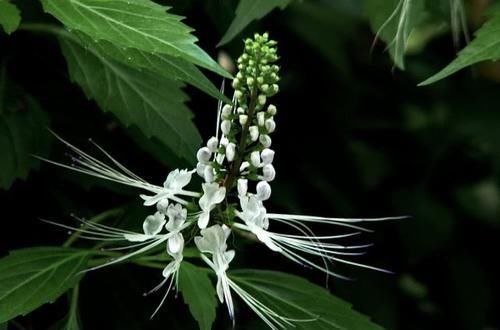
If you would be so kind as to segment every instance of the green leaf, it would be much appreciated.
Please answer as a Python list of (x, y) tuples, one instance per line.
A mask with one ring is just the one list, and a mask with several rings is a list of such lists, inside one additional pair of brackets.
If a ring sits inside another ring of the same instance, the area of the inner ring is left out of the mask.
[(271, 12), (274, 9), (278, 7), (283, 10), (286, 6), (290, 4), (292, 0), (240, 0), (240, 1), (236, 10), (236, 15), (226, 32), (218, 44), (218, 46), (224, 45), (233, 39), (237, 35), (250, 23), (254, 20), (260, 19)]
[(48, 122), (48, 117), (40, 108), (36, 100), (22, 90), (6, 78), (5, 68), (0, 68), (0, 148), (1, 152), (0, 163), (0, 188), (4, 189), (8, 189), (17, 178), (26, 179), (30, 170), (38, 167), (39, 161), (32, 156), (33, 154), (44, 156), (48, 153), (50, 141), (47, 130)]
[(82, 276), (77, 274), (85, 268), (89, 252), (73, 249), (54, 247), (37, 247), (11, 251), (9, 255), (0, 260), (0, 322), (5, 322), (19, 315), (24, 315), (46, 303), (52, 302), (79, 281)]
[(372, 29), (376, 34), (376, 38), (380, 38), (387, 43), (387, 47), (395, 65), (401, 69), (404, 69), (404, 55), (406, 51), (410, 34), (417, 25), (422, 22), (425, 15), (424, 6), (424, 0), (365, 0), (365, 10), (368, 16)]
[(429, 85), (447, 77), (460, 70), (466, 67), (479, 62), (489, 60), (496, 60), (500, 59), (500, 36), (499, 32), (500, 28), (500, 5), (494, 5), (489, 11), (491, 17), (475, 34), (475, 38), (463, 49), (458, 53), (458, 57), (443, 69), (434, 75), (419, 84), (419, 86)]
[(218, 99), (223, 97), (226, 103), (232, 102), (220, 93), (218, 89), (214, 86), (196, 66), (181, 59), (171, 56), (162, 54), (146, 52), (135, 48), (127, 48), (119, 47), (109, 42), (103, 40), (95, 42), (88, 36), (82, 33), (77, 33), (83, 45), (94, 48), (103, 56), (111, 58), (124, 64), (141, 70), (145, 69), (169, 79), (179, 80), (187, 83)]
[(272, 271), (250, 270), (240, 270), (231, 272), (230, 278), (258, 300), (279, 314), (289, 318), (305, 320), (314, 319), (309, 321), (294, 322), (295, 329), (313, 330), (320, 329), (382, 329), (381, 327), (371, 322), (369, 318), (351, 309), (350, 304), (332, 295), (326, 290), (302, 278), (284, 273)]
[(8, 323), (4, 323), (0, 324), (0, 330), (7, 330), (8, 326)]
[(42, 0), (44, 10), (59, 19), (68, 29), (82, 31), (95, 40), (106, 40), (120, 47), (134, 48), (151, 53), (159, 53), (181, 58), (195, 64), (208, 69), (226, 77), (232, 76), (222, 68), (201, 49), (194, 43), (198, 40), (190, 33), (194, 30), (181, 22), (182, 17), (168, 13), (169, 7), (165, 7), (148, 0)]
[(126, 66), (102, 56), (92, 48), (83, 48), (79, 43), (71, 39), (71, 35), (67, 38), (60, 38), (61, 47), (68, 64), (71, 79), (81, 86), (88, 98), (94, 99), (103, 110), (111, 112), (126, 126), (135, 125), (148, 137), (156, 137), (177, 155), (188, 160), (192, 160), (201, 142), (201, 138), (191, 119), (193, 115), (184, 103), (189, 99), (182, 90), (183, 84), (179, 82), (145, 71), (140, 71)]
[(10, 34), (16, 30), (20, 24), (21, 18), (19, 9), (14, 5), (9, 2), (9, 0), (0, 0), (0, 23), (7, 34)]
[(216, 317), (216, 313), (217, 301), (215, 297), (215, 291), (207, 272), (202, 271), (199, 267), (193, 265), (185, 261), (183, 261), (180, 268), (179, 287), (184, 299), (184, 301), (189, 307), (191, 313), (198, 323), (201, 330), (210, 330)]

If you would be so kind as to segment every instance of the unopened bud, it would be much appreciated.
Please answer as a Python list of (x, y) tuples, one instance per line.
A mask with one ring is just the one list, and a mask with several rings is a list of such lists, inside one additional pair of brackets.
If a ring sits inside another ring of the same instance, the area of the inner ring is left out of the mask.
[(270, 104), (267, 109), (267, 113), (272, 116), (276, 115), (277, 111), (277, 109), (275, 105), (271, 104)]
[(257, 151), (253, 151), (250, 156), (250, 162), (253, 166), (257, 167), (259, 166), (261, 161), (259, 152)]
[(237, 113), (240, 114), (244, 114), (245, 112), (245, 111), (242, 107), (238, 107), (237, 109)]
[(268, 133), (271, 133), (275, 131), (276, 125), (275, 121), (271, 118), (270, 118), (265, 121), (265, 127)]
[(214, 168), (213, 170), (212, 166), (209, 165), (205, 167), (204, 172), (204, 178), (207, 183), (212, 183), (214, 180)]
[(202, 163), (198, 162), (196, 166), (196, 171), (199, 176), (203, 178), (204, 178), (204, 171), (206, 167), (206, 165)]
[(275, 179), (276, 173), (274, 168), (272, 164), (268, 164), (264, 166), (262, 170), (263, 170), (263, 178), (264, 180), (269, 182)]
[(253, 86), (255, 81), (254, 78), (250, 77), (248, 78), (247, 78), (246, 82), (248, 86), (251, 86), (249, 87)]
[(259, 131), (257, 126), (251, 126), (249, 129), (250, 137), (253, 142), (257, 141), (259, 137)]
[(261, 152), (261, 158), (264, 165), (271, 164), (273, 161), (275, 153), (276, 152), (272, 150), (267, 148)]
[(272, 142), (271, 137), (270, 139), (269, 135), (263, 134), (259, 136), (259, 141), (263, 146), (265, 148), (269, 148), (271, 146)]
[(243, 126), (247, 123), (248, 117), (247, 115), (240, 115), (239, 117), (239, 121), (242, 126)]
[(207, 147), (211, 152), (215, 152), (217, 150), (218, 144), (218, 139), (215, 137), (211, 137), (207, 142)]
[(265, 181), (261, 181), (256, 185), (257, 198), (263, 201), (264, 201), (270, 198), (271, 194), (271, 186)]
[(248, 161), (244, 161), (243, 163), (242, 161), (241, 167), (240, 165), (239, 171), (242, 172), (250, 166), (250, 163)]
[(236, 149), (236, 147), (234, 143), (230, 143), (226, 146), (226, 150), (225, 154), (228, 161), (231, 162), (234, 160)]
[(258, 97), (258, 104), (263, 105), (265, 104), (267, 99), (265, 95), (261, 94)]
[(221, 124), (221, 130), (224, 135), (228, 135), (231, 129), (231, 121), (227, 120), (223, 120)]
[(261, 112), (257, 113), (257, 122), (260, 127), (264, 126), (265, 124), (265, 114), (264, 112)]
[(240, 196), (244, 196), (247, 194), (248, 186), (248, 180), (246, 179), (238, 179), (237, 183), (237, 187), (238, 195)]
[(238, 78), (235, 78), (232, 83), (232, 87), (235, 89), (237, 89), (239, 87), (240, 81)]
[(197, 153), (197, 160), (201, 163), (206, 163), (209, 161), (212, 154), (212, 152), (207, 147), (203, 147), (199, 149)]
[(237, 90), (234, 92), (234, 97), (235, 95), (236, 99), (240, 100), (243, 96), (243, 93), (241, 91)]
[(221, 145), (225, 147), (229, 142), (229, 141), (226, 137), (222, 137), (220, 143)]
[(221, 114), (223, 119), (227, 119), (230, 115), (232, 112), (232, 106), (228, 104), (227, 104), (222, 108), (222, 112)]

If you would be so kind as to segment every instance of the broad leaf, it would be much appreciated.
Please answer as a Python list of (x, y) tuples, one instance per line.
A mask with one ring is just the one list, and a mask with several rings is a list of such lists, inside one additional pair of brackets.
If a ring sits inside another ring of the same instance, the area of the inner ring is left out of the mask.
[(48, 120), (47, 115), (41, 110), (36, 100), (27, 94), (13, 83), (5, 78), (5, 70), (0, 67), (0, 148), (1, 152), (0, 163), (0, 188), (8, 189), (17, 178), (26, 179), (30, 170), (39, 166), (39, 161), (32, 156), (34, 154), (45, 156), (48, 152), (50, 139), (47, 132)]
[(419, 84), (419, 86), (422, 86), (431, 84), (449, 76), (454, 73), (466, 67), (479, 62), (489, 60), (496, 60), (500, 59), (500, 36), (499, 32), (500, 28), (500, 5), (495, 5), (490, 11), (491, 18), (475, 33), (475, 38), (464, 49), (459, 52), (458, 57), (443, 69), (434, 75)]
[(198, 323), (201, 330), (210, 330), (215, 319), (216, 315), (217, 299), (216, 301), (214, 288), (209, 278), (208, 273), (203, 271), (199, 268), (189, 263), (184, 261), (181, 266), (180, 271), (179, 286), (185, 302), (189, 307), (191, 313)]
[(0, 322), (4, 322), (17, 316), (26, 314), (46, 303), (52, 302), (62, 294), (77, 283), (81, 277), (77, 274), (85, 268), (89, 252), (73, 249), (54, 247), (38, 247), (12, 251), (9, 255), (0, 260)]
[(81, 86), (88, 98), (94, 99), (103, 110), (111, 112), (122, 122), (127, 126), (135, 125), (148, 137), (154, 136), (167, 146), (178, 156), (189, 160), (193, 160), (196, 150), (201, 142), (201, 138), (192, 121), (192, 114), (184, 104), (188, 99), (185, 93), (181, 90), (183, 84), (177, 81), (165, 78), (146, 71), (140, 71), (126, 66), (100, 55), (97, 51), (90, 48), (85, 49), (79, 43), (67, 38), (61, 38), (60, 41), (64, 55), (67, 61), (71, 78)]
[[(95, 42), (89, 37), (82, 33), (77, 33), (83, 44), (96, 50), (102, 55), (111, 58), (124, 64), (139, 69), (145, 69), (167, 78), (182, 81), (194, 86), (217, 99), (223, 97), (219, 91), (204, 75), (195, 65), (175, 57), (163, 54), (146, 52), (135, 48), (127, 48), (119, 47), (109, 42), (103, 40)], [(226, 98), (225, 101), (230, 103), (230, 100)]]
[(409, 36), (412, 31), (423, 19), (425, 14), (424, 7), (424, 0), (365, 0), (365, 9), (369, 19), (372, 29), (376, 34), (376, 38), (381, 38), (386, 44), (395, 65), (404, 70), (404, 56), (408, 43)]
[(151, 53), (159, 53), (181, 58), (190, 62), (208, 69), (227, 77), (231, 76), (223, 69), (200, 48), (194, 43), (198, 40), (190, 33), (194, 30), (181, 22), (182, 17), (168, 13), (169, 7), (165, 7), (148, 0), (42, 0), (44, 10), (53, 15), (71, 30), (78, 30), (87, 34), (95, 40), (106, 40), (120, 47), (134, 48)]
[(8, 35), (15, 31), (18, 27), (20, 23), (21, 19), (20, 12), (17, 7), (9, 2), (9, 0), (0, 0), (0, 24)]
[(224, 45), (233, 39), (237, 35), (250, 23), (265, 16), (276, 8), (284, 9), (293, 0), (240, 0), (240, 1), (236, 10), (236, 15), (230, 26), (218, 44), (218, 46)]
[(255, 298), (280, 315), (294, 319), (300, 319), (300, 322), (294, 322), (295, 329), (311, 330), (322, 329), (382, 329), (381, 327), (371, 322), (369, 318), (353, 310), (350, 304), (332, 295), (325, 289), (309, 282), (302, 278), (284, 273), (272, 271), (248, 270), (232, 271), (229, 277)]

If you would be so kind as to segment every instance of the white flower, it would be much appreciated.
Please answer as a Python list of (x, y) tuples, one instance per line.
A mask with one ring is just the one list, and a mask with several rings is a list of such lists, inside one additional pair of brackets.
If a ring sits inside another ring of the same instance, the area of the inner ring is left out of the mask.
[(183, 243), (183, 239), (181, 231), (186, 220), (187, 216), (187, 210), (180, 205), (181, 204), (172, 205), (168, 208), (167, 213), (169, 220), (164, 227), (173, 235), (168, 239), (167, 244), (168, 250), (172, 253), (177, 253), (182, 247)]
[(277, 111), (277, 109), (275, 105), (271, 104), (270, 104), (267, 109), (267, 113), (272, 116), (276, 115)]
[(177, 169), (169, 173), (163, 185), (163, 189), (157, 192), (157, 194), (153, 196), (139, 195), (144, 201), (144, 205), (147, 206), (153, 205), (166, 198), (173, 200), (182, 204), (186, 204), (186, 201), (183, 200), (174, 195), (183, 195), (197, 197), (199, 193), (195, 193), (183, 190), (183, 189), (191, 180), (194, 170), (190, 171), (186, 169), (181, 170)]
[(229, 131), (230, 133), (231, 127), (232, 125), (230, 120), (223, 120), (221, 124), (221, 130), (224, 135), (228, 135)]
[(245, 115), (243, 114), (239, 116), (239, 122), (241, 126), (243, 126), (247, 123), (248, 117), (248, 115)]
[(205, 180), (205, 182), (210, 183), (212, 183), (213, 182), (215, 178), (214, 174), (214, 170), (212, 166), (208, 165), (204, 168), (203, 176)]
[(156, 204), (158, 212), (163, 213), (161, 214), (166, 214), (169, 204), (169, 200), (166, 198), (165, 198), (161, 200)]
[(201, 236), (195, 237), (194, 241), (199, 250), (203, 253), (208, 253), (212, 255), (212, 260), (208, 259), (204, 254), (201, 255), (203, 260), (212, 268), (217, 276), (216, 292), (221, 303), (226, 303), (230, 317), (234, 320), (234, 311), (233, 302), (230, 290), (229, 282), (226, 273), (230, 263), (236, 254), (234, 250), (227, 251), (227, 246), (226, 241), (231, 232), (231, 230), (226, 226), (214, 225), (212, 226), (201, 230)]
[(205, 228), (208, 224), (209, 220), (210, 212), (215, 206), (223, 201), (225, 197), (226, 192), (226, 188), (222, 186), (222, 187), (217, 183), (202, 183), (203, 195), (199, 201), (199, 205), (202, 211), (199, 217), (198, 221), (198, 225), (201, 229)]
[(234, 250), (227, 251), (227, 246), (226, 242), (231, 230), (226, 226), (215, 225), (201, 230), (201, 236), (195, 237), (195, 244), (202, 253), (209, 253), (213, 256), (211, 260), (203, 254), (201, 256), (204, 261), (213, 269), (217, 277), (216, 291), (220, 302), (226, 304), (230, 318), (233, 320), (233, 328), (234, 326), (234, 306), (231, 293), (231, 289), (240, 296), (245, 303), (273, 330), (289, 328), (294, 326), (293, 321), (303, 322), (312, 320), (296, 320), (284, 317), (278, 314), (261, 302), (256, 299), (230, 279), (226, 273), (230, 263), (234, 258), (235, 254)]
[(257, 120), (258, 126), (262, 127), (263, 126), (265, 125), (265, 114), (264, 112), (260, 112), (258, 113), (257, 114)]
[(267, 131), (267, 133), (271, 133), (275, 131), (276, 125), (275, 121), (271, 118), (268, 119), (267, 118), (264, 125)]

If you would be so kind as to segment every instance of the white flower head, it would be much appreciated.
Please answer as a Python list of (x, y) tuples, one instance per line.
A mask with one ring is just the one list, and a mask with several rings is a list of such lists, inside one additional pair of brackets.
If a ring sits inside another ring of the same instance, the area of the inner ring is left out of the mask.
[(225, 197), (226, 193), (226, 188), (223, 186), (221, 186), (217, 183), (202, 183), (203, 195), (199, 201), (199, 205), (202, 211), (199, 217), (198, 221), (198, 225), (201, 229), (205, 228), (208, 224), (209, 220), (210, 212), (215, 206), (223, 201)]
[(149, 206), (153, 205), (166, 198), (174, 200), (178, 202), (187, 203), (180, 198), (175, 195), (197, 196), (199, 194), (182, 190), (186, 185), (190, 183), (193, 174), (195, 170), (189, 170), (185, 169), (181, 170), (177, 169), (170, 172), (167, 177), (163, 185), (162, 189), (156, 189), (156, 195), (152, 196), (142, 195), (139, 196), (144, 200), (144, 205)]

